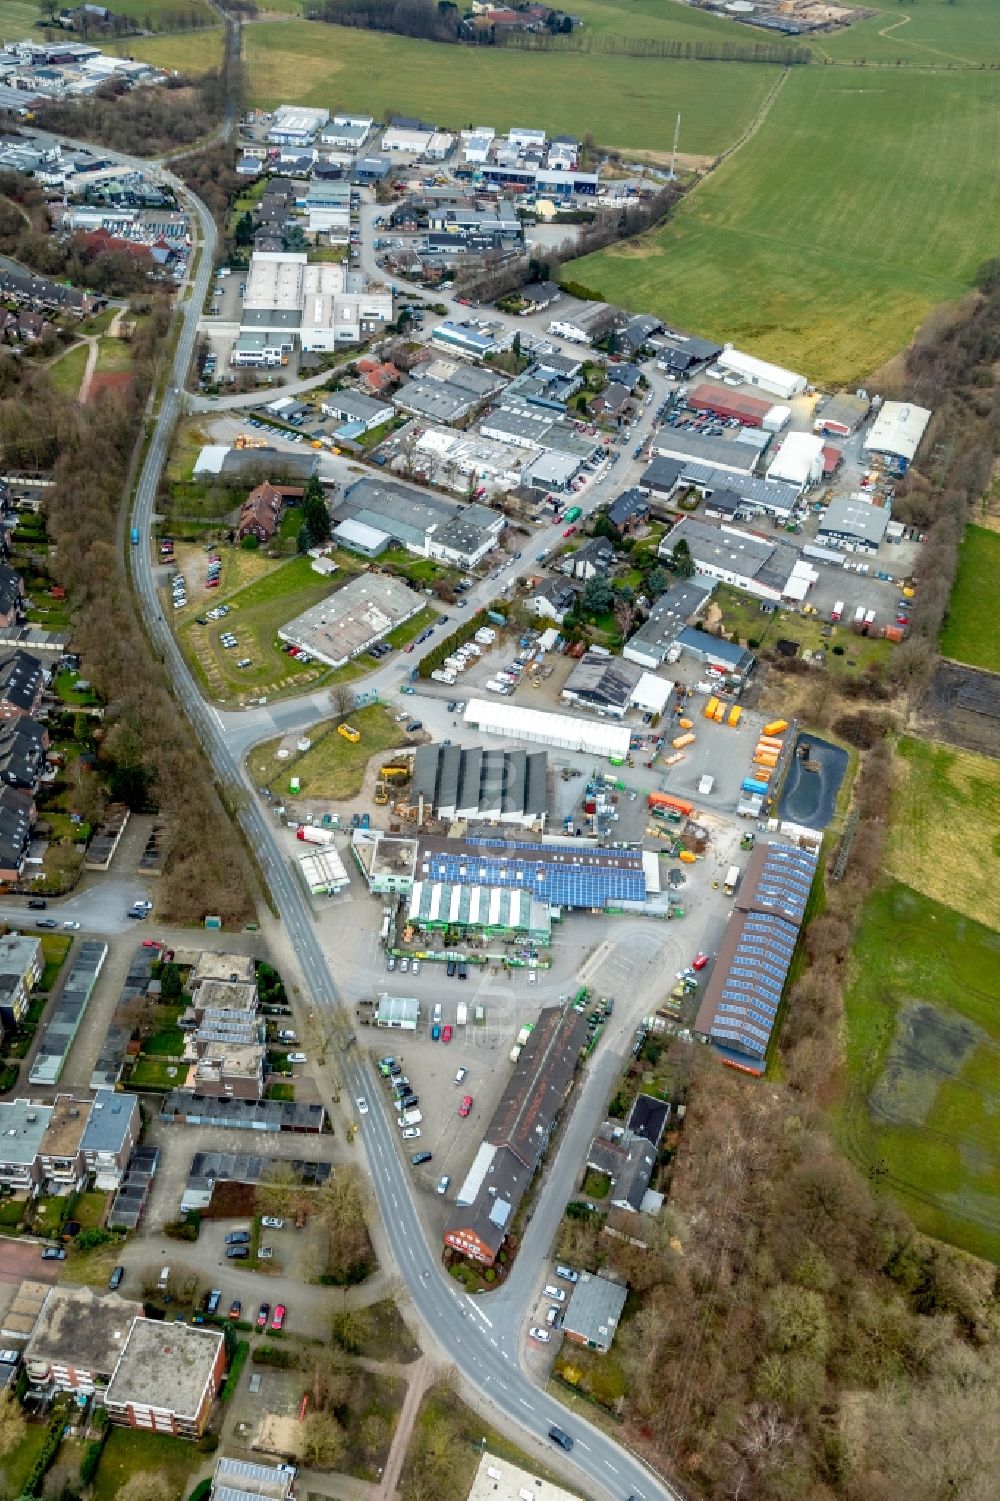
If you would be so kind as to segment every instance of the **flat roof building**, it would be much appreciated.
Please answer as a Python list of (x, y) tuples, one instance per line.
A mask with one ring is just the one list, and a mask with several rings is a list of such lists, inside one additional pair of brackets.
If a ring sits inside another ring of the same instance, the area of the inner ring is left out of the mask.
[(379, 994), (376, 1008), (375, 1023), (378, 1027), (414, 1032), (418, 1024), (420, 1011), (420, 1004), (418, 998), (391, 996), (387, 994)]
[(202, 1436), (215, 1398), (226, 1372), (225, 1347), (222, 1333), (184, 1323), (135, 1318), (105, 1397), (110, 1420), (120, 1425), (190, 1438)]
[(605, 1354), (611, 1347), (627, 1297), (628, 1286), (583, 1270), (572, 1290), (562, 1326), (565, 1337), (576, 1343)]
[(717, 364), (725, 371), (735, 376), (744, 383), (785, 399), (802, 394), (807, 390), (807, 382), (805, 377), (778, 366), (743, 353), (728, 346), (717, 357)]
[(33, 1385), (88, 1395), (108, 1386), (119, 1361), (134, 1319), (142, 1314), (142, 1303), (128, 1300), (114, 1292), (97, 1292), (86, 1286), (51, 1288), (36, 1321), (25, 1352), (26, 1371)]
[(217, 1461), (209, 1501), (291, 1501), (297, 1469), (291, 1464), (266, 1464), (224, 1456)]
[(687, 580), (679, 580), (654, 602), (645, 621), (623, 647), (623, 658), (653, 671), (663, 663), (682, 629), (698, 616), (710, 598), (716, 586), (714, 579), (707, 577), (694, 577)]
[[(668, 459), (699, 462), (735, 474), (749, 474), (754, 468), (759, 454), (753, 446), (736, 440), (702, 435), (684, 430), (664, 426), (652, 440), (655, 455)], [(647, 470), (643, 478), (646, 483)]]
[(516, 705), (481, 699), (470, 699), (463, 714), (466, 723), (478, 727), (483, 733), (529, 740), (542, 744), (624, 761), (629, 749), (629, 732), (626, 727), (584, 719), (580, 717), (522, 708)]
[(501, 1459), (487, 1450), (483, 1453), (467, 1501), (579, 1501), (577, 1496), (554, 1484), (518, 1467), (506, 1459)]
[(564, 838), (518, 839), (471, 833), (463, 840), (428, 835), (420, 839), (415, 874), (418, 880), (474, 886), (505, 888), (531, 894), (553, 907), (588, 910), (643, 904), (646, 897), (646, 878), (641, 848), (611, 848), (580, 838), (568, 843)]
[(42, 1182), (40, 1159), (41, 1145), (53, 1111), (52, 1106), (21, 1098), (0, 1101), (0, 1184), (8, 1187), (13, 1191), (37, 1192)]
[(598, 654), (588, 650), (575, 664), (561, 692), (562, 698), (575, 705), (589, 709), (604, 717), (621, 719), (630, 705), (633, 693), (642, 676), (641, 666), (614, 656)]
[(785, 436), (767, 468), (767, 480), (791, 483), (799, 492), (823, 478), (823, 439), (818, 435), (799, 432), (790, 432)]
[(823, 545), (851, 552), (875, 553), (884, 540), (891, 516), (888, 506), (876, 506), (866, 499), (852, 496), (838, 498), (832, 501), (820, 519), (816, 538)]
[(303, 648), (312, 656), (332, 667), (338, 667), (359, 655), (421, 609), (423, 601), (408, 585), (393, 576), (365, 573), (355, 577), (319, 604), (312, 607), (278, 630), (281, 639)]

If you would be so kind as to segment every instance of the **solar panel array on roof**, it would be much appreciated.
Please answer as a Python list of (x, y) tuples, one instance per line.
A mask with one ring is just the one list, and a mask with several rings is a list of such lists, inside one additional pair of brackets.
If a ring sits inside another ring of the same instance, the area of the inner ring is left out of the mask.
[(632, 858), (622, 859), (623, 852), (610, 852), (599, 849), (524, 843), (514, 845), (500, 839), (472, 838), (456, 850), (423, 848), (420, 873), (429, 881), (457, 884), (520, 888), (553, 905), (582, 908), (601, 908), (614, 901), (642, 902), (646, 897), (646, 885), (640, 852), (626, 852)]

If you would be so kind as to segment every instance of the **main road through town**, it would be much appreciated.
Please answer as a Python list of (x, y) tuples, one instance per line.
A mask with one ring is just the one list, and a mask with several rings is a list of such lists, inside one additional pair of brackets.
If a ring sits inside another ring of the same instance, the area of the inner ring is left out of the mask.
[[(221, 784), (239, 791), (237, 815), (277, 905), (313, 1000), (339, 1016), (343, 1039), (342, 1072), (349, 1094), (371, 1102), (360, 1120), (360, 1138), (368, 1156), (373, 1187), (395, 1263), (430, 1337), (471, 1387), (537, 1448), (544, 1446), (550, 1425), (557, 1424), (574, 1437), (572, 1455), (559, 1453), (560, 1464), (577, 1472), (578, 1482), (591, 1494), (623, 1501), (633, 1495), (645, 1501), (680, 1501), (676, 1493), (627, 1450), (534, 1385), (520, 1368), (519, 1346), (530, 1290), (540, 1270), (562, 1209), (559, 1193), (543, 1193), (518, 1263), (517, 1285), (482, 1301), (468, 1296), (443, 1274), (438, 1257), (431, 1251), (412, 1196), (412, 1188), (367, 1064), (353, 1042), (350, 1023), (315, 932), (314, 923), (260, 805), (244, 780), (241, 747), (233, 744), (221, 717), (204, 700), (162, 615), (155, 585), (149, 541), (155, 499), (184, 397), (198, 324), (215, 264), (216, 228), (206, 206), (164, 167), (162, 175), (185, 202), (199, 230), (200, 252), (182, 304), (182, 322), (169, 376), (159, 405), (151, 404), (147, 429), (148, 440), (135, 490), (130, 525), (139, 529), (140, 545), (129, 548), (134, 585), (153, 647), (168, 669), (177, 701), (192, 725)], [(554, 1190), (564, 1164), (563, 1152), (578, 1160), (586, 1142), (576, 1139), (588, 1122), (581, 1110), (571, 1119), (551, 1175)], [(610, 1087), (614, 1060), (609, 1056), (598, 1064), (591, 1083), (598, 1090)], [(149, 163), (121, 156), (122, 163), (149, 172)]]

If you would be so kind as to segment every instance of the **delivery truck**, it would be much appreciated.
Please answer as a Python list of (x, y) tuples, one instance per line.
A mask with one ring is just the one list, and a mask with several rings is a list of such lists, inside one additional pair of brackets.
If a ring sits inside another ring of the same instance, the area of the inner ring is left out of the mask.
[(734, 896), (740, 875), (740, 869), (738, 865), (733, 865), (728, 868), (724, 881), (724, 893), (728, 896)]
[(334, 841), (334, 833), (333, 829), (319, 827), (312, 825), (304, 825), (297, 828), (296, 835), (297, 840), (320, 846), (330, 846)]

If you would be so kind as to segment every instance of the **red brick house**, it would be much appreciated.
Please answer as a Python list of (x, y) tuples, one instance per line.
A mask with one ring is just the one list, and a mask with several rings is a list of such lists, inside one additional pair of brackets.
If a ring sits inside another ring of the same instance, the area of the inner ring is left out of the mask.
[(303, 492), (301, 488), (284, 486), (275, 486), (265, 481), (250, 492), (242, 507), (237, 527), (237, 537), (241, 540), (252, 535), (262, 543), (270, 542), (278, 530), (285, 505), (302, 498)]

